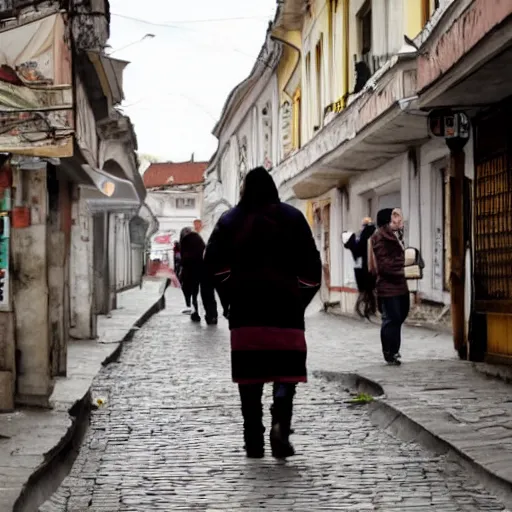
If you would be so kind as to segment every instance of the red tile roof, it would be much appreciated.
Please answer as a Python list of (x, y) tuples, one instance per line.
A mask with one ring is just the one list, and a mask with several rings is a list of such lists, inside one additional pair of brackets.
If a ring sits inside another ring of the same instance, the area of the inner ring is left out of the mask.
[(143, 175), (144, 184), (146, 188), (151, 188), (176, 185), (198, 184), (204, 182), (204, 173), (208, 165), (208, 162), (189, 162), (178, 163), (154, 163), (149, 166)]

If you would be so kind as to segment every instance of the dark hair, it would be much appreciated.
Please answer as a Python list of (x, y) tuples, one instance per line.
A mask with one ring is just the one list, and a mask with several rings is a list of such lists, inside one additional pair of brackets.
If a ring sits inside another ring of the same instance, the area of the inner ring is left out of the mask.
[(185, 236), (193, 232), (192, 228), (188, 227), (186, 227), (182, 229), (180, 233), (180, 244), (181, 242)]
[(388, 208), (380, 210), (377, 214), (377, 225), (379, 228), (387, 225), (390, 224), (392, 216), (393, 208)]
[(278, 191), (274, 181), (272, 177), (264, 167), (257, 167), (249, 172), (245, 178), (241, 194), (239, 205), (246, 209), (256, 209), (263, 206), (280, 202)]

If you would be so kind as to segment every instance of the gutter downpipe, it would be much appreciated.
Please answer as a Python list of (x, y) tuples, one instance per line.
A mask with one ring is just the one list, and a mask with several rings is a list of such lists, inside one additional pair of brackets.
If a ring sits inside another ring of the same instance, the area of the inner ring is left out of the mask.
[(299, 64), (300, 64), (302, 55), (301, 49), (279, 36), (274, 33), (271, 33), (270, 38), (271, 36), (271, 39), (289, 47), (294, 50), (298, 54), (298, 58), (296, 63), (291, 74), (290, 73), (290, 77), (285, 86), (285, 88), (287, 87)]

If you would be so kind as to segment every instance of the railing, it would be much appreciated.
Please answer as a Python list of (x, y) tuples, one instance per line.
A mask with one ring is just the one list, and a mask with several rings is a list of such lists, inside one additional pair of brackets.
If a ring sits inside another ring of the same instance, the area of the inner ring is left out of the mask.
[[(372, 75), (378, 71), (392, 56), (387, 54), (385, 55), (375, 55), (370, 51), (362, 56), (361, 61), (365, 63), (368, 67)], [(357, 62), (357, 55), (354, 56), (354, 61)]]
[(372, 52), (368, 52), (360, 57), (358, 55), (354, 55), (355, 70), (356, 76), (356, 84), (354, 89), (354, 93), (357, 93), (361, 91), (368, 81), (391, 57), (391, 55), (385, 55), (375, 56)]

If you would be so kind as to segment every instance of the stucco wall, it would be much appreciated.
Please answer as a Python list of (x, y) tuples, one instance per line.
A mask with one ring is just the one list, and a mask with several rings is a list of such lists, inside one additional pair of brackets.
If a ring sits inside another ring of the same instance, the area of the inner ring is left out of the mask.
[(17, 400), (21, 403), (32, 405), (46, 405), (51, 391), (51, 382), (49, 360), (50, 351), (48, 321), (47, 248), (47, 230), (46, 221), (48, 210), (46, 180), (46, 167), (39, 170), (20, 171), (23, 200), (31, 206), (31, 227), (12, 230), (13, 293), (16, 315), (16, 337), (20, 358), (18, 378), (18, 393)]
[[(179, 239), (180, 231), (186, 227), (193, 227), (194, 220), (198, 219), (202, 219), (204, 224), (208, 224), (208, 216), (204, 220), (203, 201), (203, 191), (201, 185), (200, 189), (187, 191), (175, 191), (171, 190), (163, 191), (152, 191), (148, 192), (147, 203), (157, 218), (159, 224), (158, 231), (154, 236), (151, 246), (151, 251), (154, 256), (163, 252), (167, 254), (172, 264), (172, 244)], [(195, 208), (187, 209), (182, 209), (176, 208), (176, 200), (179, 198), (191, 198), (195, 199)], [(171, 244), (159, 244), (155, 242), (155, 238), (161, 234), (170, 232), (172, 237)]]
[(12, 312), (1, 312), (0, 315), (0, 411), (11, 411), (14, 407), (14, 396), (15, 378), (16, 374), (15, 369), (15, 329), (14, 316)]
[(70, 279), (71, 324), (70, 335), (77, 339), (93, 339), (96, 335), (96, 324), (93, 312), (93, 285), (94, 281), (93, 260), (93, 239), (92, 218), (87, 208), (86, 202), (78, 196), (73, 203), (72, 212), (73, 220), (71, 234)]

